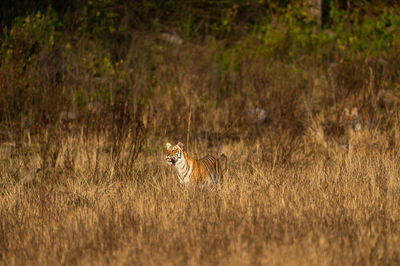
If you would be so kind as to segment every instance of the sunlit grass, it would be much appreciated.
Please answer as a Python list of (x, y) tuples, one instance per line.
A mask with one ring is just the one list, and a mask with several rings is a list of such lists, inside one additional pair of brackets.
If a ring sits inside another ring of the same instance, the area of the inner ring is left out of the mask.
[[(355, 148), (351, 153), (347, 150), (336, 150), (334, 143), (328, 142), (326, 147), (312, 146), (312, 136), (304, 139), (305, 148), (297, 150), (299, 156), (290, 158), (272, 158), (273, 164), (265, 153), (266, 149), (275, 148), (279, 154), (290, 145), (285, 139), (269, 148), (266, 140), (225, 142), (222, 147), (230, 159), (224, 185), (201, 191), (193, 187), (181, 188), (173, 168), (169, 167), (163, 159), (163, 142), (155, 138), (145, 146), (144, 151), (134, 164), (133, 171), (128, 174), (116, 168), (110, 153), (95, 151), (107, 144), (105, 136), (85, 143), (77, 137), (60, 137), (60, 147), (54, 142), (49, 143), (47, 152), (59, 150), (56, 158), (27, 182), (22, 182), (29, 169), (43, 166), (44, 153), (35, 152), (40, 145), (35, 138), (31, 144), (11, 149), (1, 146), (1, 190), (0, 204), (1, 218), (0, 247), (3, 261), (6, 265), (37, 264), (44, 265), (55, 264), (202, 264), (290, 264), (301, 265), (398, 264), (400, 257), (400, 210), (400, 196), (399, 163), (396, 150), (388, 149), (376, 149), (365, 140), (363, 148)], [(190, 152), (197, 155), (205, 154), (209, 149), (197, 141)], [(315, 151), (313, 156), (306, 155), (311, 150)], [(98, 159), (96, 172), (93, 162)]]

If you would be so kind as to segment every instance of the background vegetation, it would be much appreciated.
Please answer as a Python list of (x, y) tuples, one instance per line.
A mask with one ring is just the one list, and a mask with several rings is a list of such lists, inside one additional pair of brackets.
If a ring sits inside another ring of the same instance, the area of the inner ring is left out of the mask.
[[(0, 181), (0, 261), (5, 264), (247, 264), (399, 264), (400, 256), (399, 104), (400, 100), (400, 7), (398, 1), (322, 1), (321, 20), (314, 16), (309, 4), (296, 1), (157, 1), (143, 0), (135, 1), (101, 0), (64, 2), (44, 1), (2, 1), (0, 7)], [(163, 160), (163, 145), (166, 141), (186, 143), (189, 153), (199, 157), (208, 153), (227, 153), (228, 161), (225, 183), (214, 189), (199, 191), (195, 188), (180, 189), (174, 172)], [(358, 108), (361, 130), (356, 127), (358, 116), (347, 116), (343, 108)]]

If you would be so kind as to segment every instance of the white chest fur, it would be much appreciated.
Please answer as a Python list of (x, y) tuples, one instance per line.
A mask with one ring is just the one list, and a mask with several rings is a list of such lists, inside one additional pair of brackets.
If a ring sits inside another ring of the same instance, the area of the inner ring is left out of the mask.
[(187, 161), (183, 153), (180, 159), (175, 163), (175, 167), (176, 167), (180, 183), (182, 184), (186, 184), (190, 182), (190, 177), (192, 172), (192, 168), (188, 162)]

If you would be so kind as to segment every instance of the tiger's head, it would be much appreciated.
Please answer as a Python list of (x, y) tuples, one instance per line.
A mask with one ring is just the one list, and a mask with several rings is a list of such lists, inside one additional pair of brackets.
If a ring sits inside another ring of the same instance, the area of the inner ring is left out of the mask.
[(166, 151), (166, 157), (167, 163), (171, 165), (175, 165), (177, 161), (181, 160), (182, 158), (183, 153), (184, 149), (184, 145), (180, 142), (178, 142), (178, 144), (174, 146), (172, 145), (168, 142), (166, 145), (167, 150)]

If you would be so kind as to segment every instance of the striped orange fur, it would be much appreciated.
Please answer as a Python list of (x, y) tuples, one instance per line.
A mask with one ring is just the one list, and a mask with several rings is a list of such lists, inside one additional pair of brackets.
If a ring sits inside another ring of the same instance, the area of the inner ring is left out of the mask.
[(200, 159), (196, 159), (190, 156), (184, 149), (184, 145), (180, 142), (174, 146), (169, 143), (166, 144), (167, 149), (166, 152), (166, 159), (168, 164), (174, 165), (177, 171), (180, 183), (182, 184), (193, 183), (201, 185), (211, 184), (215, 184), (223, 181), (223, 175), (222, 170), (220, 165), (220, 161), (221, 157), (227, 158), (224, 154), (219, 158), (213, 157), (215, 156), (208, 155)]

